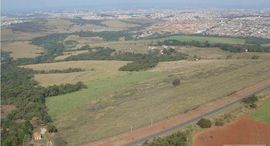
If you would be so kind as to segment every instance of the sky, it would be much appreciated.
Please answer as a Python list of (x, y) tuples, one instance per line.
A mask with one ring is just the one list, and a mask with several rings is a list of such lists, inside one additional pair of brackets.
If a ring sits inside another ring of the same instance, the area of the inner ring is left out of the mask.
[(270, 0), (1, 0), (2, 4), (1, 5), (1, 11), (28, 10), (44, 10), (49, 9), (53, 10), (62, 9), (68, 9), (75, 8), (73, 9), (86, 8), (92, 9), (107, 8), (112, 8), (116, 9), (121, 8), (175, 8), (186, 8), (190, 7), (195, 8), (270, 8)]

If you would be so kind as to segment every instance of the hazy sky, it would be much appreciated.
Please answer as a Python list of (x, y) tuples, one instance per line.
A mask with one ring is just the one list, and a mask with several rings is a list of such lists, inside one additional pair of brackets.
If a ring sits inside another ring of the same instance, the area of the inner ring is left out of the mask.
[(152, 7), (167, 8), (174, 8), (197, 7), (204, 7), (202, 8), (210, 7), (215, 8), (213, 7), (232, 8), (270, 8), (270, 0), (2, 0), (2, 11), (17, 10), (33, 10), (46, 9), (69, 8), (148, 8)]

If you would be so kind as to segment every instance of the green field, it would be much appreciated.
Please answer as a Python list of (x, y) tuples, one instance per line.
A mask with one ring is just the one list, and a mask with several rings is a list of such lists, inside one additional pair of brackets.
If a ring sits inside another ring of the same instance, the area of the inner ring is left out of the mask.
[(250, 115), (253, 115), (251, 116), (257, 119), (261, 120), (269, 124), (270, 124), (270, 99), (269, 99), (266, 101), (265, 102), (262, 107), (261, 107), (255, 112), (254, 112)]
[(89, 89), (87, 89), (69, 94), (53, 97), (47, 99), (47, 107), (48, 105), (50, 115), (57, 118), (57, 117), (69, 112), (81, 106), (85, 105), (85, 103), (90, 102), (97, 99), (98, 96), (105, 95), (110, 92), (116, 91), (121, 89), (130, 84), (134, 84), (141, 81), (152, 78), (162, 75), (162, 73), (156, 72), (139, 72), (137, 73), (129, 73), (121, 74), (114, 76), (96, 80), (86, 83), (88, 88)]
[[(151, 119), (155, 121), (161, 120), (167, 117), (186, 111), (199, 105), (229, 94), (242, 88), (269, 77), (270, 68), (268, 67), (270, 63), (262, 60), (236, 60), (213, 60), (191, 61), (164, 62), (159, 65), (153, 70), (134, 73), (123, 73), (109, 77), (99, 79), (86, 83), (89, 88), (74, 93), (48, 98), (46, 104), (49, 110), (49, 114), (53, 117), (54, 122), (62, 135), (67, 140), (70, 145), (77, 145), (86, 143), (110, 136), (112, 136), (129, 130), (131, 126), (135, 128), (150, 124)], [(173, 87), (170, 81), (172, 76), (181, 78), (181, 85), (178, 87)]]

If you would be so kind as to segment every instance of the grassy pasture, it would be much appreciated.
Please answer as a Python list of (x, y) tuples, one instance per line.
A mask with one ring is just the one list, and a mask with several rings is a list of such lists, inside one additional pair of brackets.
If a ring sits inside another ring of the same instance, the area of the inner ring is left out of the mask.
[(261, 107), (255, 112), (251, 114), (254, 118), (261, 120), (269, 124), (270, 124), (270, 113), (269, 115), (270, 111), (270, 101), (268, 98), (268, 102), (267, 100), (264, 105)]
[(139, 41), (123, 41), (109, 42), (97, 43), (92, 45), (92, 46), (97, 47), (109, 47), (113, 49), (126, 51), (140, 53), (146, 53), (148, 52), (148, 48), (150, 41), (143, 41), (137, 40)]
[(30, 44), (30, 42), (28, 41), (15, 41), (17, 42), (6, 43), (2, 43), (1, 49), (4, 51), (9, 52), (11, 52), (11, 57), (15, 58), (13, 59), (24, 58), (33, 58), (40, 55), (42, 52), (43, 54), (43, 48)]
[(232, 53), (225, 51), (222, 50), (218, 48), (201, 48), (189, 46), (181, 46), (174, 48), (180, 52), (187, 54), (192, 57), (196, 56), (200, 58), (207, 59), (214, 59), (221, 58), (223, 59), (227, 57), (225, 56), (232, 54)]
[[(49, 111), (61, 133), (70, 145), (77, 145), (85, 143), (124, 132), (129, 130), (131, 126), (135, 128), (150, 124), (151, 119), (157, 121), (165, 118), (191, 109), (202, 104), (227, 95), (242, 88), (264, 79), (269, 78), (270, 74), (269, 62), (261, 60), (213, 60), (191, 61), (182, 61), (161, 63), (154, 69), (149, 71), (134, 73), (130, 73), (122, 72), (116, 75), (95, 80), (88, 82), (88, 89), (65, 95), (48, 98), (47, 103)], [(171, 76), (178, 76), (181, 80), (181, 85), (177, 87), (173, 87), (170, 82)]]

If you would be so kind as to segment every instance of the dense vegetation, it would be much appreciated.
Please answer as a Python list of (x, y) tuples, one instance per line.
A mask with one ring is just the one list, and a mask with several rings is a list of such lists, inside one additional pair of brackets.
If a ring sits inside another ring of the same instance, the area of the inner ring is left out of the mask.
[(54, 96), (65, 94), (81, 90), (82, 89), (87, 88), (86, 85), (85, 85), (81, 82), (79, 82), (73, 85), (74, 84), (66, 84), (57, 86), (57, 85), (50, 86), (45, 89), (44, 94), (45, 97)]
[(202, 128), (210, 128), (212, 125), (211, 121), (207, 119), (203, 118), (199, 120), (196, 124)]
[(43, 74), (58, 73), (67, 73), (78, 72), (85, 71), (83, 69), (79, 68), (66, 68), (68, 69), (58, 70), (59, 69), (51, 70), (35, 70), (34, 73), (37, 74)]
[(257, 107), (256, 102), (258, 101), (258, 97), (254, 95), (251, 96), (246, 98), (245, 97), (242, 101), (243, 103), (252, 108), (256, 108)]
[(2, 126), (1, 137), (2, 138), (1, 145), (13, 146), (22, 145), (25, 139), (31, 137), (33, 127), (30, 121), (34, 118), (38, 119), (39, 123), (43, 123), (46, 124), (51, 122), (51, 119), (47, 112), (45, 104), (45, 97), (63, 94), (72, 92), (77, 91), (86, 87), (80, 82), (74, 85), (69, 84), (57, 86), (52, 86), (47, 88), (41, 87), (33, 80), (33, 71), (29, 69), (21, 68), (17, 67), (15, 63), (6, 54), (4, 59), (2, 61), (1, 67), (2, 71), (1, 78), (1, 105), (15, 105), (16, 109), (11, 112), (7, 117), (8, 118), (1, 119)]
[(268, 46), (262, 46), (259, 44), (249, 44), (239, 45), (227, 44), (209, 43), (208, 41), (202, 42), (192, 40), (190, 41), (181, 41), (173, 39), (169, 39), (162, 42), (158, 42), (158, 45), (165, 45), (182, 46), (187, 46), (204, 47), (217, 47), (223, 50), (233, 52), (245, 52), (246, 50), (250, 52), (270, 52), (270, 47)]
[(79, 17), (77, 17), (73, 19), (70, 21), (77, 25), (84, 25), (89, 24), (101, 26), (105, 27), (107, 26), (102, 23), (104, 21), (102, 20), (89, 20), (83, 19)]
[(13, 31), (29, 32), (38, 32), (45, 31), (47, 29), (45, 24), (46, 22), (46, 20), (45, 19), (41, 20), (34, 21), (19, 23), (15, 24), (11, 24), (10, 27)]
[(101, 32), (77, 32), (73, 34), (75, 35), (79, 35), (81, 37), (100, 37), (104, 39), (106, 41), (117, 41), (124, 36), (125, 40), (129, 40), (133, 39), (132, 34), (126, 31), (103, 31)]
[(270, 44), (270, 39), (262, 38), (252, 37), (248, 37), (250, 38), (246, 38), (246, 43), (249, 44), (255, 44), (259, 45), (264, 44)]
[(165, 138), (157, 138), (155, 139), (151, 142), (146, 141), (142, 146), (187, 146), (188, 144), (188, 136), (187, 136), (188, 134), (184, 132), (178, 132), (169, 136), (163, 137)]

